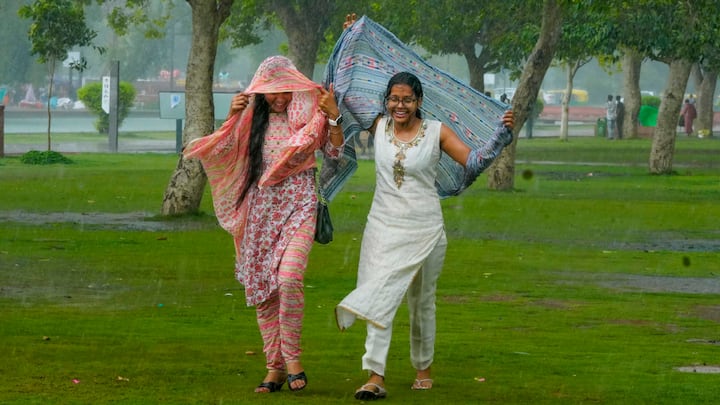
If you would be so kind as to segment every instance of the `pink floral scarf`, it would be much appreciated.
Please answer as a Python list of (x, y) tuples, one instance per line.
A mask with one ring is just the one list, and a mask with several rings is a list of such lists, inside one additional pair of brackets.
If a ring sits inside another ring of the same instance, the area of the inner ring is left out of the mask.
[[(264, 60), (258, 68), (245, 93), (258, 94), (293, 92), (293, 97), (287, 109), (289, 126), (292, 134), (280, 157), (273, 166), (266, 169), (258, 182), (258, 187), (274, 185), (290, 176), (316, 166), (314, 151), (322, 145), (326, 138), (328, 129), (327, 119), (319, 108), (318, 99), (320, 85), (313, 82), (298, 71), (288, 58), (280, 56), (273, 56)], [(213, 134), (191, 141), (183, 152), (184, 158), (197, 158), (201, 160), (211, 186), (215, 213), (221, 226), (236, 238), (242, 238), (247, 218), (248, 204), (246, 199), (238, 208), (237, 202), (248, 178), (248, 154), (255, 97), (251, 97), (250, 103), (244, 111), (231, 117)]]

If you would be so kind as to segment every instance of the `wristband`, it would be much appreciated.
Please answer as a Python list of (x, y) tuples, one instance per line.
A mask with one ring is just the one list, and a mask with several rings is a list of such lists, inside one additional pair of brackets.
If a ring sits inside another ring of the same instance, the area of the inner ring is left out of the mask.
[(343, 121), (343, 117), (342, 114), (339, 114), (337, 118), (335, 120), (328, 118), (328, 122), (330, 126), (336, 126), (340, 125)]

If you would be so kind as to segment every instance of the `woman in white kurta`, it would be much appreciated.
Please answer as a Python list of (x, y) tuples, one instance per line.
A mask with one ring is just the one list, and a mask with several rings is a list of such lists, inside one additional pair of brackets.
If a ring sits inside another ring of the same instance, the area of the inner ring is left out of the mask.
[(513, 118), (511, 110), (505, 114), (492, 141), (479, 150), (470, 150), (450, 128), (438, 121), (424, 120), (420, 112), (423, 94), (421, 82), (414, 74), (402, 72), (390, 78), (385, 95), (387, 114), (377, 119), (370, 130), (375, 136), (376, 189), (363, 237), (356, 288), (335, 308), (339, 329), (348, 328), (358, 318), (367, 321), (366, 351), (362, 359), (363, 369), (370, 372), (370, 380), (355, 392), (355, 398), (363, 400), (383, 398), (387, 395), (384, 386), (385, 366), (391, 338), (393, 318), (404, 296), (409, 297), (411, 361), (417, 372), (412, 389), (430, 389), (433, 382), (430, 378), (430, 366), (433, 360), (435, 333), (435, 289), (443, 264), (447, 245), (440, 202), (435, 183), (441, 151), (445, 153), (464, 166), (469, 176), (474, 178), (482, 172), (512, 139)]

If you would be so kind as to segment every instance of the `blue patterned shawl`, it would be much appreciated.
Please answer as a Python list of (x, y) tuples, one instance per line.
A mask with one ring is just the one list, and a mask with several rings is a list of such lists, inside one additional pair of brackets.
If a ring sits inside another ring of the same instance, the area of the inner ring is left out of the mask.
[[(481, 93), (441, 70), (432, 66), (390, 32), (364, 15), (344, 32), (336, 44), (326, 68), (324, 82), (326, 88), (333, 83), (340, 110), (344, 118), (342, 125), (346, 141), (343, 157), (336, 161), (324, 160), (319, 178), (320, 192), (328, 201), (333, 199), (357, 168), (357, 159), (351, 139), (370, 126), (378, 115), (385, 112), (383, 97), (389, 80), (396, 73), (406, 71), (415, 74), (422, 82), (424, 94), (422, 109), (423, 117), (440, 121), (451, 128), (472, 149), (480, 148), (490, 139), (508, 106)], [(464, 168), (443, 152), (440, 162), (436, 187), (441, 198), (457, 195), (469, 185), (464, 183)]]

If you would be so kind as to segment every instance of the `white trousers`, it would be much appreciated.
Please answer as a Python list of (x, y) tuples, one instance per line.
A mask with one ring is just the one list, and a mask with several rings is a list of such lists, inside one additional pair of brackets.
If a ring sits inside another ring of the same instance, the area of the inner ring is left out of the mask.
[[(447, 239), (443, 236), (418, 271), (407, 291), (407, 296), (410, 324), (410, 359), (413, 366), (416, 370), (425, 370), (432, 364), (434, 356), (434, 347), (436, 332), (436, 292), (437, 282), (443, 267), (447, 245)], [(367, 335), (365, 345), (365, 353), (362, 358), (362, 369), (385, 377), (386, 363), (392, 335), (392, 323), (385, 330), (367, 321)], [(396, 306), (392, 314), (398, 310)]]

